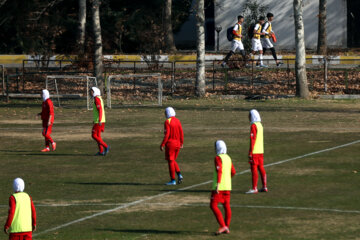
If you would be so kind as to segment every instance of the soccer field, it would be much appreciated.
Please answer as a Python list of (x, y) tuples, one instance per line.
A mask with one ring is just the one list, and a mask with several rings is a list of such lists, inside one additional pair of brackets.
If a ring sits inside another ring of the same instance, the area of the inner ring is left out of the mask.
[[(19, 176), (25, 180), (25, 191), (32, 196), (37, 212), (37, 231), (33, 234), (35, 239), (212, 239), (219, 225), (209, 207), (211, 183), (214, 165), (214, 141), (220, 139), (225, 140), (237, 174), (233, 179), (231, 233), (216, 237), (222, 239), (360, 239), (360, 134), (359, 117), (360, 101), (287, 100), (254, 101), (216, 100), (205, 100), (166, 101), (163, 107), (106, 109), (107, 122), (103, 139), (112, 146), (110, 152), (106, 157), (92, 156), (98, 151), (96, 143), (91, 139), (92, 112), (84, 109), (55, 108), (55, 122), (52, 135), (57, 144), (57, 151), (42, 154), (43, 138), (41, 134), (41, 121), (34, 116), (41, 111), (41, 101), (12, 105), (0, 104), (0, 223), (5, 224), (8, 208), (8, 199), (12, 191), (12, 180)], [(269, 192), (250, 195), (243, 194), (251, 187), (251, 175), (247, 158), (249, 143), (249, 130), (248, 111), (253, 108), (259, 109), (264, 127), (265, 149), (265, 160)], [(181, 185), (171, 186), (164, 185), (169, 179), (167, 163), (159, 147), (163, 136), (164, 110), (166, 106), (173, 106), (184, 128), (185, 142), (178, 159), (184, 181)], [(0, 239), (7, 239), (3, 233)]]

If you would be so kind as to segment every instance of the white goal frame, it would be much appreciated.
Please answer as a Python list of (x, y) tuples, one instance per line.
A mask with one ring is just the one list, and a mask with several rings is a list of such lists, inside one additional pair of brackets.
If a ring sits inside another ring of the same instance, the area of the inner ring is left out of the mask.
[[(92, 109), (92, 104), (89, 102), (93, 99), (92, 98), (89, 94), (90, 88), (94, 86), (97, 87), (97, 81), (96, 77), (87, 76), (75, 75), (47, 75), (46, 77), (45, 88), (49, 90), (49, 92), (51, 91), (55, 91), (56, 93), (57, 94), (52, 94), (53, 97), (57, 98), (59, 107), (61, 107), (60, 98), (69, 98), (74, 97), (73, 95), (69, 94), (59, 94), (57, 82), (58, 79), (86, 79), (86, 89), (87, 89), (86, 93), (87, 109), (90, 110)], [(54, 84), (54, 89), (49, 89), (51, 82), (52, 79)], [(90, 84), (90, 81), (92, 81), (92, 84)]]
[(111, 98), (111, 84), (113, 79), (120, 79), (138, 77), (138, 78), (145, 77), (157, 77), (158, 81), (158, 99), (157, 104), (158, 106), (162, 106), (163, 89), (161, 75), (160, 73), (143, 73), (139, 74), (127, 74), (113, 75), (109, 75), (107, 79), (107, 107), (110, 108), (112, 107)]

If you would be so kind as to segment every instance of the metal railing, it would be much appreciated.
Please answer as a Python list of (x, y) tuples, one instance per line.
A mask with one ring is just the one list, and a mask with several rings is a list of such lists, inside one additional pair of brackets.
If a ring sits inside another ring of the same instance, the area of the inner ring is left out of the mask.
[[(263, 60), (266, 64), (270, 64), (270, 68), (257, 68), (254, 60), (247, 60), (248, 66), (245, 68), (245, 62), (241, 59), (236, 59), (228, 61), (231, 68), (223, 68), (220, 66), (221, 60), (206, 60), (206, 69), (207, 89), (210, 91), (218, 91), (231, 92), (232, 86), (236, 83), (251, 86), (256, 86), (260, 87), (267, 84), (286, 84), (288, 88), (295, 88), (295, 58), (284, 59), (280, 60), (284, 63), (282, 67), (276, 67), (274, 60), (268, 58)], [(160, 72), (167, 77), (167, 92), (171, 94), (175, 93), (183, 86), (189, 88), (190, 84), (195, 85), (196, 74), (196, 60), (154, 61), (148, 61), (112, 60), (104, 59), (104, 79), (111, 74), (145, 73)], [(333, 85), (334, 79), (339, 79), (344, 86), (346, 93), (349, 88), (349, 93), (360, 92), (350, 89), (354, 84), (354, 71), (360, 71), (360, 59), (315, 58), (307, 58), (308, 79), (310, 90), (315, 89), (319, 92), (322, 85), (322, 92), (327, 93), (337, 91)], [(70, 59), (61, 59), (57, 60), (23, 60), (22, 76), (23, 92), (26, 81), (32, 81), (30, 77), (39, 74), (92, 74), (93, 70), (93, 65), (91, 61), (82, 61)], [(270, 75), (277, 79), (277, 81), (270, 80)], [(80, 66), (81, 64), (89, 65), (87, 67)], [(41, 66), (41, 62), (47, 63)], [(222, 90), (218, 87), (222, 85)]]
[(2, 72), (1, 76), (2, 74), (2, 94), (4, 97), (6, 92), (5, 83), (5, 70), (4, 65), (0, 65)]

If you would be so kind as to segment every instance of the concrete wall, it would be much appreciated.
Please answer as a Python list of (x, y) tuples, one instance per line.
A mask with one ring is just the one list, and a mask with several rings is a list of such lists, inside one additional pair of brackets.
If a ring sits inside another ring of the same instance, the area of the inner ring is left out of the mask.
[[(260, 0), (261, 3), (268, 6), (268, 10), (275, 15), (274, 19), (272, 23), (273, 29), (276, 34), (278, 41), (276, 44), (276, 48), (281, 49), (295, 49), (295, 34), (293, 12), (293, 0)], [(347, 47), (347, 7), (346, 0), (327, 0), (327, 38), (329, 47), (343, 48)], [(241, 14), (243, 4), (245, 3), (245, 0), (215, 0), (215, 25), (221, 25), (223, 29), (220, 33), (220, 50), (226, 50), (230, 49), (230, 43), (226, 37), (226, 29), (235, 24), (237, 20), (237, 16)], [(304, 18), (306, 46), (307, 49), (316, 49), (317, 45), (318, 25), (318, 17), (319, 0), (304, 0), (303, 19)]]

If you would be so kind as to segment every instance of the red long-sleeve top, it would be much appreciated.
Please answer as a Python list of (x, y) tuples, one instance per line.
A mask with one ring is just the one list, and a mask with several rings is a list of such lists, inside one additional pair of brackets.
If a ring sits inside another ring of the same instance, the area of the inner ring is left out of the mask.
[(249, 156), (252, 156), (253, 155), (253, 151), (257, 135), (257, 129), (256, 124), (252, 124), (251, 126), (250, 137), (250, 143), (249, 152)]
[[(222, 159), (218, 156), (216, 156), (214, 162), (215, 160), (215, 166), (217, 173), (217, 183), (220, 183), (221, 182), (222, 172)], [(231, 176), (233, 177), (236, 173), (236, 171), (232, 163), (231, 170)]]
[(46, 127), (48, 123), (51, 114), (52, 117), (51, 118), (50, 125), (52, 125), (54, 121), (54, 110), (53, 103), (49, 97), (46, 101), (43, 101), (42, 106), (41, 118), (43, 122), (43, 126)]
[[(9, 206), (8, 217), (6, 222), (4, 226), (4, 229), (9, 229), (12, 223), (14, 217), (16, 206), (16, 201), (14, 196), (12, 194), (9, 199)], [(36, 225), (36, 212), (35, 207), (33, 203), (31, 196), (30, 198), (31, 202), (32, 219), (32, 223), (33, 229)], [(11, 233), (11, 235), (19, 235), (17, 236), (23, 235), (27, 235), (31, 237), (32, 233), (33, 232), (23, 232), (19, 233)]]
[(161, 144), (162, 147), (166, 145), (169, 147), (174, 147), (179, 148), (183, 146), (184, 138), (184, 136), (182, 126), (180, 120), (175, 117), (171, 117), (166, 120), (164, 124), (164, 136), (163, 140)]
[(103, 115), (103, 110), (100, 98), (99, 99), (96, 95), (96, 97), (94, 97), (95, 105), (98, 111), (99, 115), (99, 123), (101, 122)]

